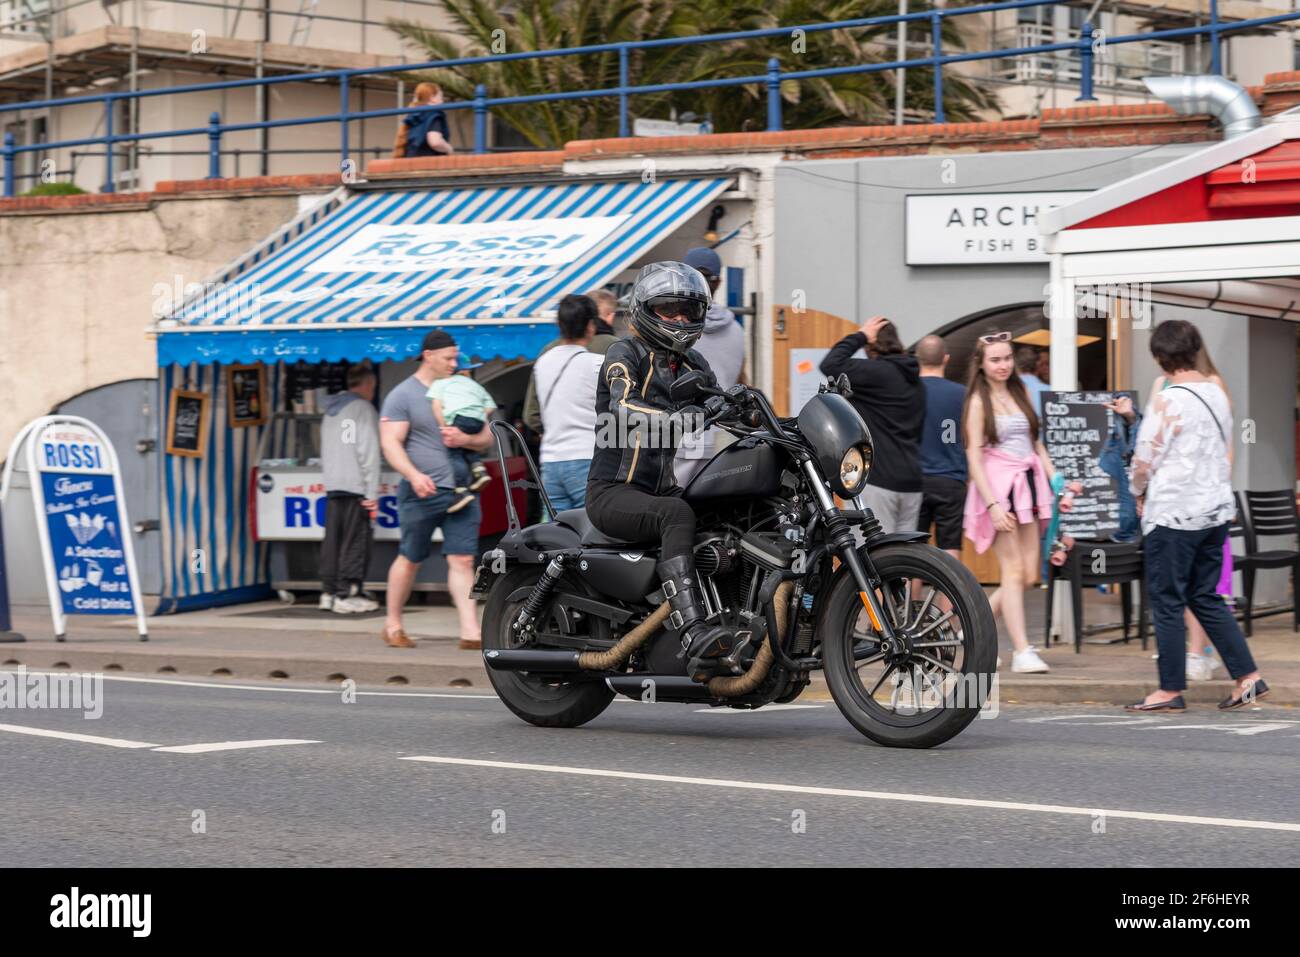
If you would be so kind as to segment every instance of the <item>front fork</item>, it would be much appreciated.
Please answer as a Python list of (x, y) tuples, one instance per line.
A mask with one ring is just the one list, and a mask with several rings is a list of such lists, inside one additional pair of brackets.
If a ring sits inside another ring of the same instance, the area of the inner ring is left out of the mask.
[(850, 525), (845, 519), (828, 490), (811, 459), (804, 459), (802, 467), (818, 500), (827, 542), (845, 564), (856, 583), (861, 600), (875, 629), (887, 643), (897, 637), (888, 616), (884, 614), (877, 592), (882, 583), (869, 557), (860, 553)]

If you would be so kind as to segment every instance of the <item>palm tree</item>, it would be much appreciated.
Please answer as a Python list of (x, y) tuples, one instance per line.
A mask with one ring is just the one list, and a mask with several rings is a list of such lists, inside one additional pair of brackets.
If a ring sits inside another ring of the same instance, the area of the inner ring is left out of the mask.
[[(390, 28), (435, 60), (711, 34), (886, 15), (896, 12), (895, 0), (779, 0), (769, 6), (722, 0), (514, 0), (439, 0), (453, 24), (449, 34), (412, 21), (390, 20)], [(784, 72), (892, 61), (895, 24), (883, 26), (754, 39), (644, 48), (630, 52), (629, 82), (639, 86), (765, 74), (769, 57), (777, 57)], [(479, 82), (495, 97), (616, 88), (620, 63), (616, 50), (561, 57), (536, 58), (440, 69), (418, 78), (438, 81), (451, 101), (471, 100)], [(894, 71), (811, 78), (781, 84), (786, 128), (888, 122), (892, 112)], [(493, 114), (539, 148), (555, 148), (570, 140), (613, 136), (618, 131), (618, 99), (604, 96), (493, 107)], [(737, 86), (633, 95), (629, 109), (633, 115), (663, 116), (673, 111), (708, 115), (717, 132), (765, 128), (766, 90), (762, 83)], [(993, 105), (993, 99), (971, 84), (945, 72), (944, 105), (950, 119), (970, 118)], [(933, 110), (932, 71), (916, 67), (907, 71), (906, 89), (909, 111), (923, 115)], [(945, 50), (961, 48), (963, 41), (954, 22), (944, 23)], [(912, 29), (928, 37), (927, 24)]]

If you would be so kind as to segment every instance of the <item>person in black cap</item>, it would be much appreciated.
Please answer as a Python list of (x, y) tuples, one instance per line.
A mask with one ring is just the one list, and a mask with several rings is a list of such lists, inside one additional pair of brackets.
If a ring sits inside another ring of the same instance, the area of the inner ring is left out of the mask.
[[(722, 263), (718, 253), (710, 247), (696, 247), (687, 251), (683, 261), (701, 273), (710, 287), (711, 303), (705, 316), (703, 332), (694, 347), (708, 363), (721, 389), (726, 389), (742, 381), (745, 355), (745, 332), (734, 313), (715, 297), (721, 283)], [(720, 442), (726, 439), (726, 433), (713, 427), (697, 442), (686, 443), (677, 453), (674, 466), (678, 481), (685, 487), (720, 446)]]
[(382, 638), (392, 647), (416, 647), (403, 630), (402, 609), (410, 595), (419, 566), (432, 552), (432, 534), (440, 527), (443, 533), (442, 551), (448, 563), (448, 590), (458, 611), (461, 649), (482, 647), (476, 607), (470, 596), (477, 553), (481, 510), (477, 499), (454, 513), (449, 509), (457, 500), (453, 488), (471, 484), (464, 462), (454, 462), (447, 450), (461, 447), (481, 451), (492, 443), (490, 429), (469, 435), (454, 426), (440, 426), (427, 393), (434, 381), (456, 374), (460, 350), (447, 332), (435, 329), (426, 334), (421, 346), (420, 364), (415, 373), (392, 389), (385, 398), (380, 415), (381, 446), (387, 463), (403, 476), (398, 488), (398, 515), (401, 532), (399, 552), (388, 572), (387, 617)]

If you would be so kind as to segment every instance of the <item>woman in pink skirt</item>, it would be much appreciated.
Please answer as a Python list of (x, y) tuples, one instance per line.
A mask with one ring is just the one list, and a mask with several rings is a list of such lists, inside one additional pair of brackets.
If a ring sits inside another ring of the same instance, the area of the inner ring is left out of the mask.
[[(1024, 589), (1037, 583), (1040, 564), (1040, 535), (1051, 519), (1053, 499), (1049, 486), (1055, 470), (1039, 436), (1039, 420), (1023, 383), (1015, 372), (1010, 332), (981, 336), (973, 355), (963, 420), (970, 479), (964, 517), (964, 532), (981, 554), (992, 544), (1000, 566), (1000, 587), (988, 598), (996, 616), (1001, 615), (1013, 647), (1012, 672), (1045, 673), (1050, 669), (1027, 640)], [(1074, 499), (1069, 491), (1061, 498), (1061, 511), (1070, 511)]]

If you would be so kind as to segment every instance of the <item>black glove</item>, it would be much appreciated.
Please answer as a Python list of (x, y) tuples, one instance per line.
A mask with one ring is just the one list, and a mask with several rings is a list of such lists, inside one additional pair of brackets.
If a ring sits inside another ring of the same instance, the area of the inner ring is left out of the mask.
[(681, 407), (670, 416), (672, 423), (672, 440), (674, 444), (679, 444), (685, 436), (699, 431), (706, 416), (705, 410), (696, 404), (688, 404)]
[(704, 409), (707, 415), (711, 417), (724, 410), (729, 404), (724, 396), (711, 395), (706, 398), (704, 404)]

